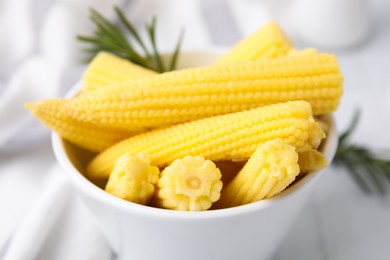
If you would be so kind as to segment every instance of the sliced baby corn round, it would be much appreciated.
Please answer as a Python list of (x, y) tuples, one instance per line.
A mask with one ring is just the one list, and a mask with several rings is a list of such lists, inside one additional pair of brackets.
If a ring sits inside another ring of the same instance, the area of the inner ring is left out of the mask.
[(109, 127), (128, 130), (135, 128), (153, 128), (165, 126), (212, 116), (240, 111), (266, 105), (294, 100), (304, 100), (310, 102), (314, 114), (321, 114), (333, 111), (337, 108), (343, 91), (342, 86), (342, 77), (336, 60), (333, 55), (320, 53), (309, 55), (297, 55), (290, 57), (260, 60), (252, 62), (235, 63), (228, 65), (188, 69), (164, 73), (156, 76), (131, 81), (115, 86), (86, 93), (75, 98), (69, 103), (69, 110), (72, 110), (75, 117), (80, 117), (94, 124)]
[(69, 101), (64, 99), (48, 99), (40, 101), (28, 103), (24, 105), (33, 115), (49, 128), (59, 134), (63, 138), (81, 147), (94, 152), (99, 152), (128, 137), (143, 130), (140, 130), (128, 131), (98, 126), (86, 121), (79, 117), (76, 118), (71, 116), (66, 105)]
[(120, 142), (104, 151), (95, 157), (87, 167), (87, 174), (94, 178), (106, 178), (111, 171), (115, 160), (127, 151), (131, 154), (144, 153), (150, 155), (152, 164), (161, 167), (168, 165), (176, 159), (189, 155), (198, 155), (213, 161), (232, 160), (247, 160), (255, 150), (258, 144), (273, 139), (280, 138), (300, 151), (306, 151), (317, 147), (324, 133), (320, 131), (314, 137), (313, 129), (321, 129), (320, 127), (314, 128), (312, 124), (317, 124), (312, 117), (310, 104), (305, 101), (290, 101), (230, 114), (206, 118), (161, 129), (157, 129), (136, 135)]
[(146, 77), (151, 76), (159, 74), (158, 73), (140, 66), (129, 61), (121, 58), (113, 54), (106, 52), (99, 52), (93, 59), (88, 66), (86, 70), (83, 75), (83, 83), (81, 92), (95, 90), (100, 88), (109, 86), (116, 83), (124, 82), (128, 81), (132, 79)]
[(162, 171), (161, 176), (158, 182), (158, 189), (156, 193), (156, 205), (163, 208), (187, 211), (200, 211), (209, 209), (213, 203), (217, 201), (220, 197), (220, 192), (222, 188), (221, 174), (220, 171), (212, 161), (206, 160), (200, 156), (187, 156), (181, 159), (177, 159)]
[(258, 147), (243, 168), (233, 180), (222, 191), (221, 199), (214, 205), (218, 208), (224, 208), (242, 205), (269, 198), (281, 192), (290, 184), (291, 184), (299, 173), (298, 155), (293, 146), (286, 144), (282, 139), (277, 139), (268, 141)]
[(156, 184), (157, 184), (159, 176), (159, 169), (155, 166), (150, 166), (150, 159), (145, 154), (139, 154), (135, 156), (126, 153), (117, 159), (114, 166), (112, 173), (111, 173), (106, 186), (105, 191), (117, 197), (136, 203), (146, 205), (154, 194)]
[(278, 24), (274, 21), (270, 21), (253, 33), (241, 41), (224, 55), (218, 59), (216, 63), (219, 64), (241, 61), (249, 61), (256, 60), (260, 58), (271, 58), (280, 57), (286, 55), (290, 50), (293, 47), (291, 42), (282, 30)]
[(325, 168), (327, 165), (327, 161), (324, 155), (324, 154), (317, 150), (312, 150), (302, 152), (298, 154), (299, 159), (298, 162), (300, 169), (300, 173), (304, 173), (304, 174), (319, 170)]

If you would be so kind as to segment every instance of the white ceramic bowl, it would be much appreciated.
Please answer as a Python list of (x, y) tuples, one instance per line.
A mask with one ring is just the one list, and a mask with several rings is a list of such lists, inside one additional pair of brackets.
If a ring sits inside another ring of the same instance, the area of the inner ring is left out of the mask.
[[(184, 212), (160, 209), (131, 203), (110, 195), (85, 178), (81, 173), (91, 154), (61, 139), (57, 134), (53, 133), (52, 138), (53, 147), (57, 160), (67, 173), (73, 185), (82, 199), (96, 217), (102, 232), (111, 246), (121, 259), (148, 260), (203, 260), (214, 259), (233, 260), (242, 259), (249, 260), (268, 259), (274, 252), (309, 196), (322, 171), (312, 172), (280, 194), (272, 198), (239, 207), (201, 212)], [(203, 51), (199, 52), (183, 52), (180, 58), (179, 68), (209, 64), (221, 53), (216, 51)], [(332, 162), (337, 146), (337, 135), (333, 118), (329, 115), (330, 131), (322, 149), (328, 161)], [(68, 95), (71, 96), (77, 91), (77, 87)]]

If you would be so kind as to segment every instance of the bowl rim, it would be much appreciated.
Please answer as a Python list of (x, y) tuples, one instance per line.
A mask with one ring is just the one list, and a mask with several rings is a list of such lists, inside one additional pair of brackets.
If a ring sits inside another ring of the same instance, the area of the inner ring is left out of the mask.
[[(73, 184), (81, 191), (85, 193), (89, 196), (105, 204), (110, 207), (114, 207), (119, 210), (134, 214), (140, 214), (151, 217), (161, 218), (161, 217), (174, 220), (182, 219), (189, 220), (197, 220), (230, 217), (262, 210), (270, 206), (276, 202), (284, 200), (305, 189), (313, 186), (320, 176), (329, 166), (335, 155), (338, 143), (337, 129), (333, 114), (328, 114), (327, 117), (330, 123), (330, 128), (322, 150), (328, 163), (328, 166), (318, 171), (311, 172), (288, 189), (276, 195), (271, 198), (248, 204), (224, 209), (219, 209), (195, 212), (187, 211), (180, 211), (165, 209), (142, 205), (123, 200), (108, 193), (94, 184), (76, 169), (67, 155), (64, 145), (64, 141), (57, 133), (53, 132), (51, 134), (52, 147), (56, 158), (61, 167), (63, 168)], [(216, 49), (183, 51), (182, 54), (187, 55), (193, 55), (197, 53), (209, 53), (214, 55), (222, 52), (221, 49)], [(66, 97), (73, 97), (81, 87), (81, 83), (79, 81), (67, 92)]]

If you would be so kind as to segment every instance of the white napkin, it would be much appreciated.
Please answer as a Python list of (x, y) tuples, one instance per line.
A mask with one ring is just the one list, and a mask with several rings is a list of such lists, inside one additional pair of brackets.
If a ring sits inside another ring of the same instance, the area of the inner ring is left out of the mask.
[(53, 227), (48, 235), (46, 242), (35, 259), (66, 260), (108, 260), (113, 258), (113, 252), (98, 228), (94, 217), (89, 211), (81, 200), (74, 194), (74, 190), (71, 190), (72, 193), (65, 208), (57, 222)]
[(113, 257), (111, 250), (97, 229), (93, 219), (80, 201), (74, 196), (73, 192), (58, 166), (54, 166), (50, 172), (44, 189), (32, 207), (25, 216), (14, 232), (8, 246), (3, 259), (8, 260), (49, 259), (76, 259), (107, 260)]
[(48, 186), (43, 192), (33, 207), (24, 218), (14, 233), (6, 254), (3, 260), (15, 260), (19, 259), (21, 260), (34, 259), (41, 248), (51, 230), (61, 214), (69, 196), (69, 186), (61, 175), (53, 176), (56, 172), (52, 171), (50, 181), (47, 185)]
[(89, 7), (92, 7), (106, 17), (113, 17), (113, 6), (122, 4), (124, 0), (89, 0), (87, 1), (63, 0), (58, 3), (52, 5), (49, 10), (43, 21), (41, 36), (39, 40), (39, 48), (44, 56), (62, 66), (68, 67), (76, 65), (80, 63), (84, 56), (81, 50), (85, 45), (77, 40), (77, 35), (91, 35), (95, 27), (89, 19)]
[[(37, 100), (48, 97), (53, 97), (58, 94), (60, 86), (60, 79), (62, 71), (60, 67), (55, 63), (51, 62), (40, 56), (33, 56), (22, 63), (11, 76), (5, 89), (0, 96), (0, 147), (6, 143), (15, 135), (20, 133), (28, 124), (32, 122), (32, 117), (24, 107), (24, 103)], [(25, 136), (29, 134), (29, 132), (25, 132)]]
[(1, 37), (0, 44), (0, 77), (5, 75), (11, 71), (11, 69), (27, 55), (31, 53), (34, 47), (34, 41), (36, 37), (33, 26), (32, 14), (31, 11), (34, 0), (20, 0), (16, 1), (8, 0), (2, 0), (0, 3), (0, 33)]

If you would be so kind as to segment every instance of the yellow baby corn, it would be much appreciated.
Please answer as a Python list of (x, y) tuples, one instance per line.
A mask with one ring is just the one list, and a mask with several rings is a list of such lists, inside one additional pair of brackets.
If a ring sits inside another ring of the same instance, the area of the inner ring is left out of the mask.
[(129, 130), (136, 128), (152, 128), (179, 123), (216, 115), (230, 113), (265, 105), (293, 100), (307, 100), (312, 106), (314, 114), (324, 114), (337, 109), (343, 90), (342, 85), (343, 80), (336, 59), (333, 55), (319, 53), (310, 55), (301, 55), (272, 59), (265, 59), (252, 62), (235, 63), (223, 66), (214, 66), (176, 71), (165, 73), (149, 78), (136, 80), (87, 93), (73, 99), (69, 104), (69, 109), (74, 111), (74, 117), (80, 117), (100, 126), (119, 128)]
[(283, 32), (279, 26), (275, 21), (269, 22), (240, 42), (224, 55), (218, 59), (216, 63), (219, 64), (241, 61), (251, 61), (256, 60), (260, 58), (272, 58), (284, 56), (289, 52), (292, 47), (292, 43)]
[(88, 122), (83, 121), (82, 118), (77, 118), (71, 117), (67, 108), (66, 107), (68, 100), (60, 99), (48, 99), (40, 101), (26, 104), (26, 108), (29, 109), (32, 114), (50, 129), (58, 133), (63, 138), (88, 150), (95, 152), (99, 152), (109, 147), (117, 142), (126, 138), (140, 131), (127, 131), (108, 128), (94, 125)]
[[(312, 131), (321, 127), (314, 128), (313, 125), (317, 124), (312, 117), (310, 104), (305, 101), (290, 101), (292, 102), (280, 103), (235, 113), (207, 118), (139, 134), (122, 141), (102, 152), (90, 162), (87, 169), (88, 175), (94, 178), (106, 178), (111, 171), (116, 159), (126, 152), (133, 154), (144, 153), (150, 155), (152, 164), (159, 167), (167, 165), (176, 159), (189, 155), (198, 155), (213, 161), (232, 160), (245, 160), (255, 151), (258, 144), (277, 138), (281, 138), (287, 143), (297, 148), (297, 151), (307, 151), (319, 145), (322, 137), (314, 137)], [(322, 132), (314, 131), (322, 136)]]
[(142, 67), (127, 60), (121, 58), (115, 55), (105, 52), (100, 52), (90, 63), (88, 67), (83, 76), (83, 82), (82, 91), (89, 91), (108, 86), (117, 83), (124, 82), (128, 81), (132, 79), (146, 77), (150, 76), (157, 75), (157, 73), (151, 70)]
[(217, 201), (220, 197), (220, 192), (222, 188), (221, 175), (220, 171), (211, 160), (206, 160), (200, 156), (187, 156), (182, 159), (177, 159), (162, 171), (161, 176), (158, 182), (158, 188), (156, 194), (156, 205), (163, 208), (187, 211), (200, 211), (209, 209), (213, 203)]
[(298, 162), (300, 169), (300, 173), (308, 173), (322, 169), (326, 167), (327, 165), (327, 161), (323, 153), (322, 153), (315, 149), (299, 153), (299, 158)]
[(218, 208), (224, 208), (242, 205), (268, 198), (269, 198), (282, 191), (294, 180), (299, 173), (298, 155), (293, 146), (288, 145), (280, 139), (271, 140), (258, 147), (243, 168), (227, 187), (222, 190), (221, 200), (214, 205)]
[(115, 196), (132, 202), (144, 205), (148, 203), (155, 191), (155, 184), (157, 184), (159, 177), (159, 170), (156, 166), (151, 166), (149, 158), (146, 155), (140, 154), (133, 156), (127, 153), (118, 158), (116, 161), (112, 172), (106, 185), (105, 190)]

